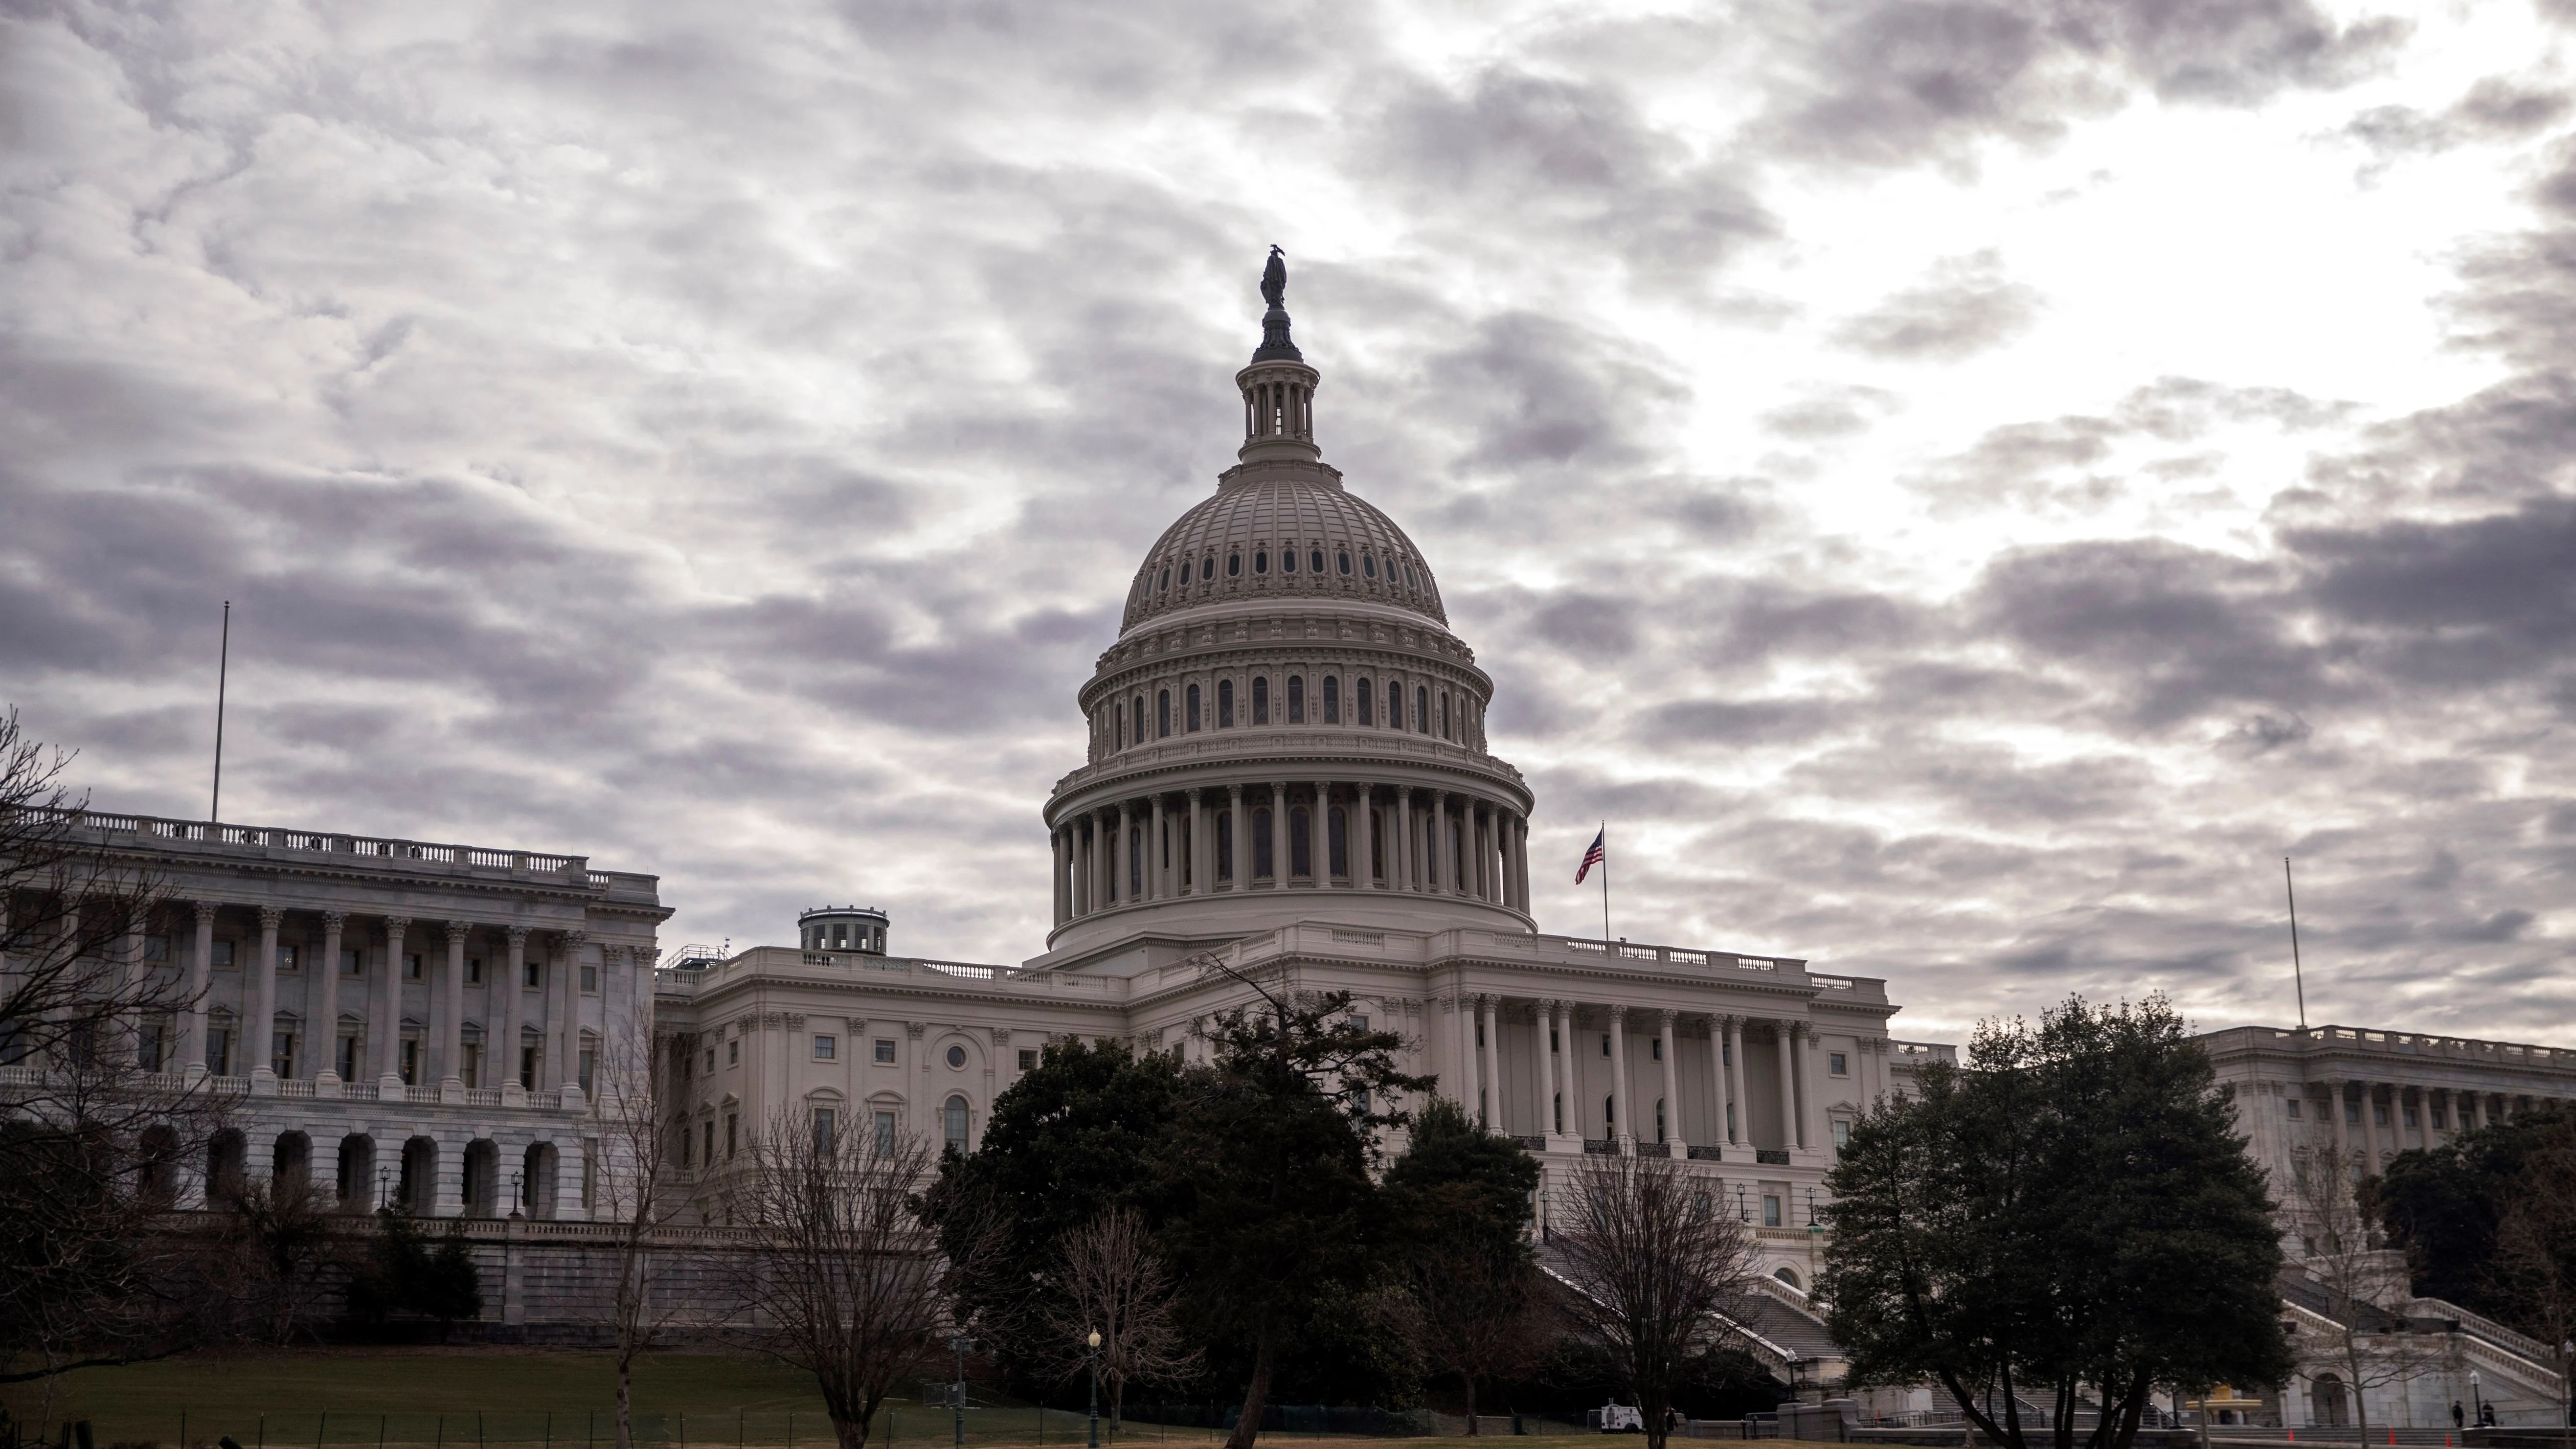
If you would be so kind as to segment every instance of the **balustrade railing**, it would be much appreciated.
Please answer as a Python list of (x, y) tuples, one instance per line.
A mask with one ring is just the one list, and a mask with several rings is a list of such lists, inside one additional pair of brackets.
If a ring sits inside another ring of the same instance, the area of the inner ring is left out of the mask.
[(1791, 1156), (1789, 1150), (1782, 1148), (1756, 1148), (1756, 1164), (1786, 1166), (1790, 1164)]
[(88, 811), (30, 808), (27, 813), (38, 818), (64, 821), (77, 828), (163, 840), (457, 864), (523, 872), (576, 874), (590, 880), (586, 857), (270, 827), (259, 827)]

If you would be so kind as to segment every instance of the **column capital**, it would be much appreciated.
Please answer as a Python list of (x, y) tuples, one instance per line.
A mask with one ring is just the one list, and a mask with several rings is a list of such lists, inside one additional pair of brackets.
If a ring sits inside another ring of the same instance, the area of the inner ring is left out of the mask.
[(213, 922), (220, 908), (218, 901), (198, 900), (192, 903), (195, 923), (202, 926)]
[(907, 1036), (915, 1041), (923, 1038), (926, 1032), (926, 1023), (904, 1023), (904, 1029)]
[(1553, 1014), (1563, 1003), (1558, 998), (1540, 998), (1537, 1003), (1538, 1007), (1544, 1012)]
[(409, 917), (397, 916), (384, 917), (383, 924), (389, 940), (399, 940), (407, 931), (411, 923)]
[(1623, 1004), (1613, 1004), (1607, 1008), (1610, 1017), (1614, 1025), (1623, 1024), (1628, 1013), (1629, 1008)]
[(650, 968), (657, 962), (661, 952), (657, 946), (629, 947), (634, 962), (640, 967)]
[(459, 920), (442, 921), (442, 939), (448, 944), (453, 945), (462, 944), (471, 931), (473, 923)]
[(1679, 1014), (1675, 1008), (1658, 1008), (1657, 1015), (1660, 1023), (1667, 1031), (1673, 1026)]
[(506, 928), (506, 934), (509, 945), (514, 949), (523, 949), (531, 933), (530, 927), (514, 925)]
[(343, 928), (349, 916), (347, 912), (334, 910), (321, 913), (326, 929), (336, 932)]
[(587, 940), (587, 932), (578, 929), (561, 932), (561, 941), (563, 949), (568, 953), (579, 949)]
[(1711, 1017), (1713, 1026), (1721, 1032), (1730, 1032), (1739, 1029), (1745, 1018), (1735, 1014), (1718, 1014)]
[(258, 909), (258, 918), (263, 931), (275, 931), (281, 926), (284, 916), (284, 909), (271, 906), (263, 906)]

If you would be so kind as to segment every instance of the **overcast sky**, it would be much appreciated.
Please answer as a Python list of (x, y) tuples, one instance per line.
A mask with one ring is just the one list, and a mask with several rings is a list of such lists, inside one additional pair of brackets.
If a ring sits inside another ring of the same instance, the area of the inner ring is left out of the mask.
[(1570, 875), (1598, 820), (1610, 819), (1618, 935), (1786, 954), (1890, 980), (1901, 1036), (1958, 1038), (1978, 1016), (2162, 988), (2207, 1026), (2294, 1018), (2280, 857), (2297, 857), (2310, 1019), (2570, 1044), (2576, 869), (2576, 6), (2251, 0), (1758, 0), (1678, 6), (1119, 3), (92, 5), (11, 0), (0, 19), (0, 690), (105, 808), (192, 817), (206, 811), (219, 604), (235, 603), (225, 819), (584, 854), (663, 877), (667, 944), (788, 941), (798, 907), (854, 899), (890, 908), (900, 952), (1015, 962), (1041, 950), (1048, 906), (1042, 799), (1084, 749), (1075, 702), (1146, 547), (1232, 461), (1265, 247), (1284, 246), (1327, 459), (1412, 533), (1499, 690), (1490, 733), (1539, 794), (1531, 856), (1542, 930), (1596, 934), (1600, 901)]

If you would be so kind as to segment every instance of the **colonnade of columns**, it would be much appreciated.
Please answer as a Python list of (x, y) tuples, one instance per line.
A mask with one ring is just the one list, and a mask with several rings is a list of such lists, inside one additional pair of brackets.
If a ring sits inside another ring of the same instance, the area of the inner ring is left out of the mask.
[[(215, 1071), (251, 1079), (254, 1092), (283, 1076), (329, 1088), (342, 1083), (340, 1044), (344, 1034), (356, 1038), (349, 1077), (375, 1079), (379, 1091), (398, 1093), (408, 1084), (463, 1090), (471, 947), (479, 938), (487, 950), (477, 990), (483, 1055), (475, 1086), (499, 1085), (506, 1102), (524, 1092), (581, 1086), (583, 931), (533, 933), (525, 927), (456, 920), (425, 922), (389, 915), (355, 933), (376, 938), (355, 946), (347, 912), (312, 912), (318, 931), (300, 932), (294, 971), (308, 984), (283, 1075), (277, 1050), (280, 979), (288, 912), (258, 906), (256, 939), (234, 941), (240, 983), (230, 1018), (228, 1049), (210, 1058), (212, 1015), (217, 1009), (216, 930), (222, 902), (191, 901), (193, 928), (182, 966), (190, 1007), (179, 1019), (175, 1058), (161, 1068), (194, 1074)], [(602, 944), (593, 991), (626, 965), (650, 966), (651, 951)], [(405, 980), (418, 979), (424, 988), (422, 1030), (406, 1038), (403, 1009)], [(127, 959), (143, 960), (143, 928), (133, 927)], [(536, 1046), (528, 1075), (522, 1080), (522, 1045)], [(361, 1018), (356, 1032), (342, 1032), (343, 1011)], [(420, 976), (407, 979), (406, 966), (414, 955), (420, 959)], [(343, 958), (354, 949), (358, 971), (346, 972)], [(406, 1063), (400, 1044), (415, 1040), (414, 1058)]]
[(1460, 792), (1364, 782), (1281, 780), (1264, 783), (1193, 787), (1104, 804), (1061, 821), (1052, 834), (1055, 925), (1118, 906), (1233, 891), (1284, 888), (1387, 890), (1478, 899), (1528, 911), (1527, 819), (1503, 803)]
[(2328, 1100), (2321, 1105), (2329, 1118), (2335, 1145), (2347, 1158), (2369, 1164), (2367, 1171), (2376, 1172), (2384, 1152), (2433, 1148), (2457, 1133), (2494, 1124), (2527, 1110), (2533, 1102), (2554, 1100), (2530, 1095), (2420, 1086), (2368, 1076), (2328, 1080)]
[[(1783, 1147), (1823, 1147), (1822, 1090), (1814, 1028), (1803, 1019), (1756, 1019), (1726, 1014), (1695, 1018), (1693, 1036), (1708, 1039), (1709, 1100), (1715, 1105), (1712, 1120), (1692, 1122), (1683, 1109), (1679, 1030), (1686, 1014), (1670, 1008), (1643, 1012), (1618, 1003), (1597, 1009), (1605, 1018), (1611, 1090), (1596, 1123), (1576, 1058), (1579, 1002), (1552, 998), (1530, 1001), (1538, 1060), (1530, 1115), (1538, 1130), (1516, 1135), (1579, 1137), (1630, 1152), (1643, 1142), (1651, 1152), (1688, 1144), (1753, 1146), (1753, 1115), (1746, 1089), (1745, 1039), (1748, 1026), (1777, 1042), (1778, 1094), (1773, 1122)], [(1449, 1056), (1458, 1066), (1450, 1077), (1451, 1095), (1495, 1131), (1511, 1131), (1513, 1124), (1503, 1097), (1502, 1021), (1506, 998), (1491, 993), (1464, 993), (1450, 1000), (1458, 1036)], [(1661, 1078), (1662, 1121), (1636, 1115), (1628, 1053), (1634, 1017), (1650, 1021)]]

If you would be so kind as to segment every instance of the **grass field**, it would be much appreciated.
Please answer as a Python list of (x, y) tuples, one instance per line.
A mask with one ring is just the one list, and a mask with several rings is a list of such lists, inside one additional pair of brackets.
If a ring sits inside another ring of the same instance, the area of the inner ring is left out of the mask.
[[(247, 1449), (593, 1449), (613, 1444), (613, 1361), (602, 1353), (480, 1348), (307, 1351), (183, 1359), (73, 1372), (58, 1384), (50, 1413), (33, 1384), (0, 1389), (0, 1404), (52, 1437), (64, 1421), (89, 1419), (97, 1445), (211, 1446), (228, 1434)], [(659, 1449), (830, 1449), (833, 1439), (810, 1377), (765, 1361), (700, 1354), (656, 1354), (638, 1363), (635, 1386), (638, 1439)], [(968, 1409), (965, 1441), (975, 1449), (1084, 1445), (1086, 1415), (1013, 1403)], [(870, 1447), (933, 1449), (955, 1442), (953, 1411), (898, 1398), (879, 1414)], [(1213, 1444), (1222, 1437), (1210, 1430), (1130, 1424), (1119, 1442), (1135, 1449)], [(1332, 1438), (1272, 1432), (1265, 1441), (1391, 1449), (1424, 1441)]]

